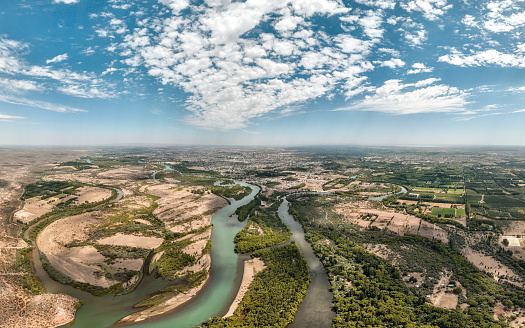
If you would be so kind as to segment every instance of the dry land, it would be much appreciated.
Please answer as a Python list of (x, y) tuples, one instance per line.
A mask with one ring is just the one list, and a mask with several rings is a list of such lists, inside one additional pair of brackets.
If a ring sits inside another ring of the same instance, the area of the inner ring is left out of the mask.
[(423, 220), (415, 216), (398, 212), (393, 209), (389, 208), (366, 201), (359, 201), (355, 202), (341, 202), (335, 206), (335, 213), (339, 214), (346, 221), (357, 225), (364, 228), (376, 227), (380, 229), (387, 229), (400, 235), (411, 234), (418, 234), (425, 237), (438, 239), (446, 243), (448, 242), (448, 233), (440, 227)]

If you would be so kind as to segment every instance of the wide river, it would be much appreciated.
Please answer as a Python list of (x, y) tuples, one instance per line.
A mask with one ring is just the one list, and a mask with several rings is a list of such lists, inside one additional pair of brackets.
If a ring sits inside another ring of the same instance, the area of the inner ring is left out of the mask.
[[(234, 237), (244, 226), (247, 222), (239, 222), (234, 214), (237, 208), (250, 202), (261, 189), (257, 186), (238, 181), (241, 185), (250, 187), (252, 190), (251, 194), (238, 201), (230, 199), (231, 204), (218, 211), (212, 218), (213, 228), (211, 238), (212, 243), (211, 254), (212, 262), (209, 280), (203, 289), (191, 300), (170, 313), (140, 324), (133, 325), (133, 327), (164, 328), (175, 328), (192, 327), (215, 315), (224, 315), (227, 311), (239, 289), (243, 264), (239, 257), (234, 251)], [(120, 319), (136, 311), (132, 306), (158, 290), (169, 285), (169, 282), (161, 279), (156, 279), (152, 276), (146, 276), (137, 288), (129, 294), (114, 297), (109, 295), (97, 297), (67, 285), (63, 285), (51, 279), (43, 269), (36, 250), (33, 254), (34, 266), (37, 275), (41, 280), (47, 291), (51, 293), (66, 293), (79, 299), (84, 303), (77, 313), (73, 327), (87, 328), (92, 327), (102, 328), (112, 326)]]

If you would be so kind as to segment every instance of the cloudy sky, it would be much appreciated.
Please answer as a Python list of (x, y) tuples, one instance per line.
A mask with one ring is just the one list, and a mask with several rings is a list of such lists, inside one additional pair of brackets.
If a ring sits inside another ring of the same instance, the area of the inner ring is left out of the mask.
[(224, 144), (255, 145), (351, 144), (417, 145), (458, 144), (525, 145), (525, 0), (482, 1), (478, 0), (238, 0), (26, 0), (0, 2), (0, 144)]

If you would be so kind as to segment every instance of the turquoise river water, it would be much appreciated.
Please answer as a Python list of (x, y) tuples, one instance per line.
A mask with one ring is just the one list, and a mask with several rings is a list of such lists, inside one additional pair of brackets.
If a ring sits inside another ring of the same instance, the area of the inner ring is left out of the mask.
[[(162, 328), (177, 328), (192, 327), (215, 315), (224, 315), (227, 311), (235, 296), (239, 287), (242, 273), (242, 262), (234, 251), (234, 237), (244, 226), (246, 222), (239, 222), (234, 214), (237, 208), (251, 201), (259, 191), (260, 187), (242, 182), (237, 182), (244, 186), (249, 186), (252, 190), (251, 194), (238, 201), (230, 199), (231, 204), (218, 211), (212, 218), (213, 229), (211, 237), (212, 243), (211, 254), (212, 262), (209, 280), (203, 289), (191, 300), (175, 310), (159, 317), (139, 324), (131, 325), (135, 327)], [(74, 323), (71, 327), (90, 328), (98, 328), (111, 327), (120, 319), (136, 311), (132, 306), (158, 290), (169, 285), (169, 282), (161, 279), (156, 279), (152, 276), (146, 276), (137, 288), (129, 294), (114, 297), (109, 295), (97, 297), (67, 285), (63, 285), (51, 279), (43, 269), (35, 249), (33, 256), (35, 272), (49, 293), (66, 293), (79, 299), (84, 303), (78, 311)]]

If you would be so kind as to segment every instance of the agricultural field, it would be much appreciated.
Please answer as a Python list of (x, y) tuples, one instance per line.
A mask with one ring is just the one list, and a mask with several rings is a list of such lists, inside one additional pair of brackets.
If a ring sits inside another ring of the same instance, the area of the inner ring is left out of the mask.
[(433, 208), (431, 214), (438, 217), (451, 218), (455, 218), (464, 217), (465, 215), (465, 210), (463, 209), (449, 208)]

